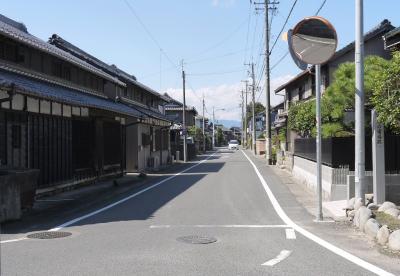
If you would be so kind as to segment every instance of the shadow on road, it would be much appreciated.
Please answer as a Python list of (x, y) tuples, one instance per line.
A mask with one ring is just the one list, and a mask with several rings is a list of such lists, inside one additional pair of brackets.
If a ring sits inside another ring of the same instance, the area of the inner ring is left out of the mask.
[[(98, 183), (94, 185), (46, 198), (35, 203), (33, 210), (25, 214), (21, 220), (13, 222), (3, 223), (1, 229), (1, 234), (23, 234), (36, 231), (44, 231), (50, 229), (68, 221), (92, 212), (120, 200), (145, 188), (155, 184), (173, 174), (181, 171), (193, 165), (194, 164), (184, 164), (178, 167), (165, 171), (165, 175), (157, 175), (149, 176), (139, 181), (132, 176), (125, 176), (133, 180), (116, 187), (110, 181), (107, 183)], [(174, 178), (142, 194), (108, 210), (79, 222), (73, 225), (82, 225), (120, 221), (143, 220), (151, 218), (156, 211), (200, 181), (204, 177), (210, 173), (215, 173), (221, 170), (225, 163), (213, 161), (209, 163), (205, 162)], [(221, 156), (208, 156), (209, 160), (217, 160)], [(56, 200), (61, 198), (70, 200)]]

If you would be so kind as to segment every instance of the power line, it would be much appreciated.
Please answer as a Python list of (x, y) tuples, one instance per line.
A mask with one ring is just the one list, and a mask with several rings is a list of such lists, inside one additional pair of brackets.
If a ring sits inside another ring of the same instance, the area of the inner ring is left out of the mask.
[(231, 71), (215, 72), (200, 73), (186, 74), (189, 76), (201, 76), (218, 75), (229, 74), (231, 73), (242, 72), (243, 69), (241, 68), (239, 69), (231, 70)]
[(318, 10), (317, 9), (316, 15), (318, 15), (320, 11), (321, 11), (325, 4), (326, 4), (327, 0), (323, 0), (322, 4), (321, 5)]
[(221, 58), (234, 55), (247, 51), (249, 49), (241, 49), (241, 50), (230, 52), (229, 52), (225, 54), (220, 55), (208, 58), (200, 59), (185, 63), (188, 64), (195, 64), (204, 62)]
[(152, 41), (154, 42), (161, 52), (174, 67), (180, 72), (179, 66), (173, 62), (171, 58), (168, 55), (162, 48), (160, 44), (152, 34), (140, 18), (135, 11), (131, 5), (127, 0), (123, 0), (127, 6), (128, 8), (140, 24)]
[[(286, 51), (286, 53), (271, 67), (271, 71), (281, 63), (286, 57), (287, 55), (288, 57), (289, 51)], [(318, 15), (320, 11), (321, 11), (325, 4), (326, 4), (327, 0), (323, 0), (322, 4), (320, 6), (315, 14), (316, 15)]]
[(289, 51), (287, 51), (276, 63), (272, 66), (270, 70), (272, 71), (274, 68), (280, 64), (280, 62), (282, 62), (286, 57), (289, 53)]
[(287, 17), (281, 29), (272, 46), (270, 50), (270, 53), (268, 54), (271, 54), (278, 40), (287, 24), (290, 17), (298, 0), (294, 0), (294, 1)]
[(249, 19), (246, 18), (246, 19), (239, 24), (235, 29), (220, 41), (215, 44), (212, 46), (196, 54), (196, 56), (203, 55), (203, 54), (208, 52), (218, 47), (223, 44), (228, 40), (241, 29), (244, 25)]

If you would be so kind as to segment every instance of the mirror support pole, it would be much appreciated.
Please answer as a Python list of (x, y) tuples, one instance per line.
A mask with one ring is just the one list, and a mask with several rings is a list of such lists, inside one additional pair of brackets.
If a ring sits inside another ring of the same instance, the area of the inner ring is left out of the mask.
[(363, 0), (355, 0), (355, 40), (355, 194), (356, 198), (361, 198), (363, 203), (365, 199), (365, 147), (364, 121), (365, 119), (364, 108), (364, 103), (365, 99), (364, 92), (364, 52), (363, 29)]
[(318, 204), (317, 208), (316, 221), (323, 221), (322, 202), (322, 176), (321, 153), (321, 65), (315, 65), (315, 69), (316, 99), (316, 128), (317, 132), (316, 137), (316, 143), (317, 175), (317, 190)]

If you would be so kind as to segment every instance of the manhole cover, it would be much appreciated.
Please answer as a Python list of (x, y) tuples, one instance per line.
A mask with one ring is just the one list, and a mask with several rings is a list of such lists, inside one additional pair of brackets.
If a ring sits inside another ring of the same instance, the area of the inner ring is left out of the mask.
[(189, 236), (185, 236), (177, 238), (177, 240), (183, 242), (193, 244), (206, 244), (213, 243), (217, 241), (217, 239), (213, 237), (201, 236), (195, 235), (191, 235)]
[(69, 232), (51, 231), (47, 231), (49, 232), (39, 232), (28, 235), (27, 237), (31, 239), (49, 239), (62, 238), (70, 236), (72, 234)]

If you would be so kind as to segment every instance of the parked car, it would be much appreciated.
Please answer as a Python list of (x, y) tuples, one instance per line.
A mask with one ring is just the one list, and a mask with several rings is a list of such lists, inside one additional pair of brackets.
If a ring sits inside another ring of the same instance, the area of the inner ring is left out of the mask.
[(228, 145), (228, 149), (230, 150), (234, 149), (238, 150), (239, 148), (239, 142), (236, 140), (230, 140)]

